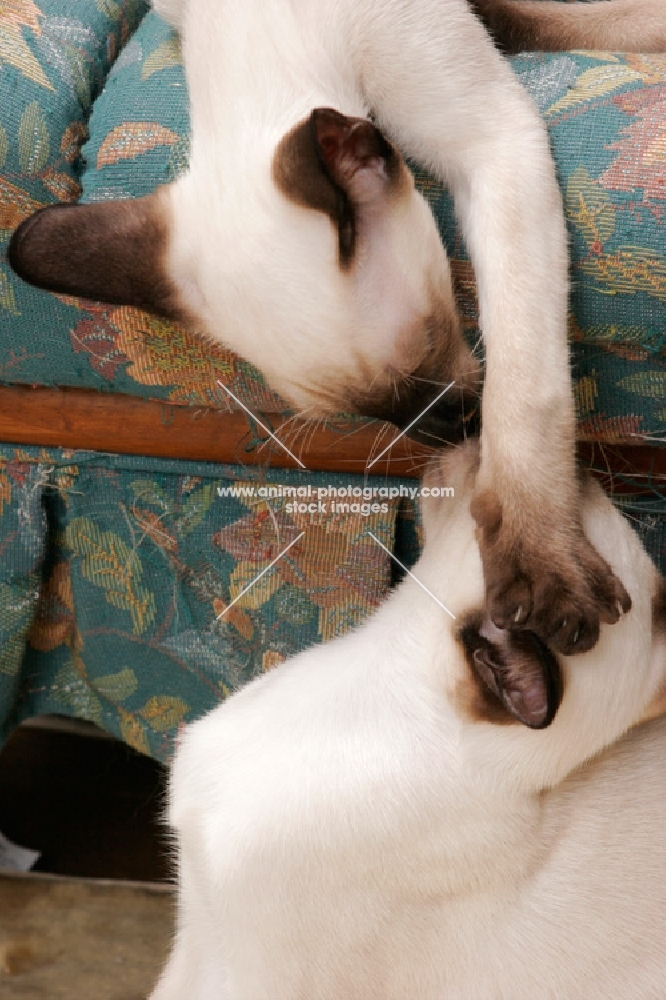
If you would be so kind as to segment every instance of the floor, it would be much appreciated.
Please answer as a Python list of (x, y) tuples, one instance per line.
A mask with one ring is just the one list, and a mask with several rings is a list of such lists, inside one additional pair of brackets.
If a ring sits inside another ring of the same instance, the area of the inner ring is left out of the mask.
[(0, 752), (0, 831), (14, 842), (42, 853), (28, 876), (0, 874), (0, 1000), (65, 1000), (139, 1000), (148, 996), (166, 956), (173, 928), (173, 894), (170, 881), (170, 859), (161, 819), (164, 802), (165, 772), (160, 765), (116, 741), (98, 736), (94, 730), (71, 731), (67, 728), (20, 727)]
[(0, 875), (0, 1000), (144, 1000), (156, 982), (167, 955), (173, 924), (173, 894), (166, 888), (154, 883), (140, 885), (117, 881), (85, 880), (47, 876), (12, 877)]

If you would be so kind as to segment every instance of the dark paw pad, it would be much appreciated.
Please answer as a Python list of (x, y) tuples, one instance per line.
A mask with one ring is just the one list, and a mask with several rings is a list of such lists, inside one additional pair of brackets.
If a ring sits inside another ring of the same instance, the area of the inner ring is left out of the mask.
[[(567, 655), (582, 653), (592, 649), (599, 639), (600, 624), (613, 624), (631, 608), (631, 600), (624, 587), (579, 529), (548, 533), (547, 537), (531, 541), (529, 536), (512, 530), (498, 511), (498, 506), (485, 495), (482, 503), (472, 508), (479, 525), (478, 535), (486, 583), (486, 605), (489, 616), (499, 628), (517, 630), (528, 628), (557, 652)], [(541, 520), (535, 512), (535, 524)]]

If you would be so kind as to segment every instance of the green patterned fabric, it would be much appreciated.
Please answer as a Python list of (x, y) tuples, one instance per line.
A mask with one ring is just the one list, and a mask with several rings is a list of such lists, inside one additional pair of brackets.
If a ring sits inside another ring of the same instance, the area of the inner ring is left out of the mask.
[[(572, 344), (581, 435), (604, 441), (632, 441), (665, 436), (666, 251), (662, 141), (666, 118), (666, 56), (564, 53), (515, 57), (512, 67), (535, 100), (548, 124), (566, 203), (572, 250)], [(0, 53), (10, 50), (0, 61), (0, 242), (39, 203), (76, 198), (80, 183), (84, 201), (145, 194), (186, 168), (188, 151), (187, 95), (177, 38), (160, 18), (136, 0), (76, 0), (62, 17), (63, 1), (14, 0), (0, 12)], [(188, 332), (138, 312), (49, 295), (23, 286), (0, 262), (0, 381), (85, 386), (186, 403), (228, 407), (230, 398), (216, 385), (219, 378), (244, 402), (270, 413), (287, 409), (250, 365), (221, 348), (212, 350)], [(449, 249), (467, 327), (474, 336), (476, 311), (473, 276), (443, 187), (416, 170), (419, 183), (431, 203)], [(89, 136), (80, 159), (76, 159), (89, 109)]]
[[(400, 499), (376, 499), (385, 509), (364, 514), (326, 511), (318, 517), (289, 511), (290, 497), (220, 496), (230, 488), (249, 490), (262, 486), (359, 488), (360, 478), (329, 474), (270, 472), (218, 465), (0, 446), (0, 629), (3, 653), (0, 657), (0, 740), (21, 718), (51, 710), (93, 720), (141, 750), (165, 759), (179, 724), (196, 717), (251, 678), (311, 644), (342, 634), (376, 607), (391, 584), (391, 558), (370, 534), (392, 550)], [(305, 535), (248, 590), (243, 592), (302, 531)], [(369, 478), (363, 485), (385, 490), (398, 485), (395, 481)]]
[[(288, 511), (289, 498), (259, 498), (255, 490), (277, 484), (303, 489), (320, 485), (358, 488), (359, 480), (329, 474), (269, 473), (229, 466), (4, 446), (0, 450), (0, 741), (24, 718), (51, 711), (92, 720), (141, 751), (168, 760), (179, 725), (205, 713), (228, 694), (301, 649), (344, 633), (371, 613), (401, 573), (372, 534), (407, 566), (418, 558), (421, 536), (417, 507), (411, 499), (387, 499), (385, 511), (364, 515), (326, 513), (318, 519)], [(622, 497), (620, 503), (657, 565), (666, 568), (666, 524), (663, 497), (655, 491), (653, 498)], [(241, 593), (303, 530), (306, 534), (245, 593)], [(386, 489), (415, 484), (369, 478), (365, 486)], [(219, 495), (232, 488), (256, 493), (235, 498)]]
[(37, 613), (43, 565), (46, 553), (46, 520), (42, 504), (43, 490), (48, 478), (47, 466), (38, 460), (28, 461), (14, 453), (0, 457), (0, 744), (5, 735), (16, 708), (27, 634)]
[(0, 357), (0, 381), (48, 384), (81, 384), (81, 370), (91, 371), (89, 363), (81, 364), (70, 343), (70, 332), (81, 313), (80, 307), (67, 305), (54, 296), (36, 292), (16, 279), (6, 263), (4, 252), (13, 228), (43, 203), (75, 200), (80, 192), (80, 147), (87, 134), (87, 120), (91, 105), (103, 88), (109, 70), (148, 6), (136, 0), (44, 0), (38, 5), (31, 0), (4, 0), (0, 6), (0, 327), (2, 334)]
[[(563, 194), (570, 235), (572, 285), (570, 331), (580, 436), (601, 441), (640, 443), (643, 439), (666, 438), (666, 232), (665, 228), (666, 174), (664, 170), (663, 138), (666, 127), (666, 55), (565, 54), (525, 54), (512, 59), (513, 68), (541, 111), (547, 125)], [(418, 180), (434, 208), (451, 255), (463, 314), (470, 334), (477, 335), (475, 288), (472, 270), (452, 218), (450, 202), (442, 188), (417, 170)]]

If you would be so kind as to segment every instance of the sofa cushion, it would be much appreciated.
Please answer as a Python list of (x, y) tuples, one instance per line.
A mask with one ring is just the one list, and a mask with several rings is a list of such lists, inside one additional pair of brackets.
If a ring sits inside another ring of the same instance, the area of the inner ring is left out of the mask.
[(80, 147), (87, 134), (87, 118), (94, 99), (101, 92), (110, 67), (148, 7), (143, 0), (49, 0), (11, 0), (0, 5), (0, 328), (3, 334), (0, 361), (3, 381), (76, 384), (82, 366), (73, 354), (69, 341), (70, 331), (81, 311), (51, 296), (36, 292), (17, 280), (6, 264), (4, 252), (13, 228), (42, 204), (76, 199), (80, 192)]
[[(591, 440), (633, 442), (665, 436), (666, 241), (663, 218), (665, 199), (660, 141), (666, 121), (666, 56), (565, 53), (523, 55), (512, 59), (514, 69), (535, 100), (548, 124), (564, 196), (571, 237), (572, 264), (571, 333), (580, 435)], [(131, 309), (110, 307), (28, 289), (2, 266), (0, 292), (4, 336), (0, 348), (0, 381), (94, 387), (183, 403), (229, 407), (229, 398), (216, 383), (219, 378), (245, 403), (266, 412), (285, 412), (285, 403), (266, 387), (258, 371), (223, 348), (212, 349), (188, 331)], [(186, 90), (176, 37), (155, 13), (147, 14), (111, 70), (103, 92), (94, 100), (80, 178), (69, 167), (60, 171), (71, 180), (80, 179), (83, 201), (145, 193), (186, 168), (188, 123)], [(432, 205), (451, 257), (465, 323), (471, 338), (476, 335), (476, 306), (473, 275), (444, 187), (417, 170), (418, 183)], [(14, 127), (0, 192), (5, 219), (18, 220), (39, 202), (75, 196), (73, 183), (54, 192), (36, 178), (25, 149), (20, 160)], [(36, 53), (36, 29), (23, 26), (20, 31), (32, 36)], [(112, 0), (98, 0), (100, 10), (115, 8)], [(57, 81), (58, 91), (66, 89), (64, 78)], [(7, 131), (5, 104), (0, 117)]]
[[(293, 512), (294, 499), (247, 495), (261, 488), (349, 487), (349, 476), (251, 469), (234, 466), (0, 445), (0, 674), (0, 744), (12, 725), (31, 715), (54, 712), (88, 718), (143, 751), (166, 760), (180, 724), (200, 716), (235, 689), (307, 646), (344, 633), (376, 608), (392, 583), (391, 558), (399, 498), (377, 498), (375, 511), (331, 510), (330, 504), (363, 503), (362, 499), (321, 500), (328, 508), (316, 515)], [(352, 477), (352, 485), (398, 490), (395, 479)], [(281, 557), (277, 558), (302, 531), (308, 534)]]

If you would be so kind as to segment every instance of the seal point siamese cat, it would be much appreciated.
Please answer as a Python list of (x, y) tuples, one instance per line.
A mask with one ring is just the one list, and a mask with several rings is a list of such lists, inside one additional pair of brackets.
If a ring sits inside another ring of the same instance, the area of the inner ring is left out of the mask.
[(596, 648), (574, 661), (551, 653), (533, 633), (499, 631), (486, 616), (481, 558), (471, 508), (479, 462), (475, 446), (441, 460), (442, 481), (455, 487), (455, 499), (424, 502), (425, 548), (413, 573), (455, 616), (455, 621), (409, 576), (370, 619), (353, 633), (301, 653), (256, 681), (182, 732), (171, 773), (167, 812), (177, 846), (179, 885), (177, 928), (172, 953), (150, 1000), (598, 1000), (663, 1000), (666, 992), (666, 716), (666, 611), (663, 582), (630, 526), (591, 480), (583, 480), (581, 510), (584, 529), (633, 598), (632, 610), (612, 629), (603, 629)]
[(417, 427), (440, 429), (479, 381), (479, 366), (462, 337), (447, 260), (432, 214), (415, 187), (402, 155), (414, 157), (449, 184), (475, 270), (486, 356), (481, 463), (472, 511), (478, 525), (489, 615), (498, 627), (528, 628), (561, 653), (583, 652), (595, 645), (600, 622), (613, 623), (629, 606), (626, 592), (582, 533), (574, 456), (575, 420), (567, 344), (567, 241), (561, 201), (546, 131), (539, 114), (492, 40), (505, 49), (586, 47), (660, 51), (666, 50), (666, 4), (661, 0), (603, 0), (579, 5), (509, 0), (154, 0), (154, 8), (180, 32), (190, 100), (191, 156), (187, 174), (147, 197), (81, 206), (49, 206), (22, 223), (10, 241), (9, 262), (22, 278), (46, 289), (137, 306), (186, 322), (258, 365), (271, 385), (305, 415), (318, 416), (346, 410), (407, 424), (452, 379), (456, 385)]

